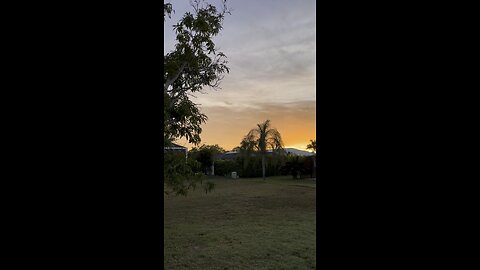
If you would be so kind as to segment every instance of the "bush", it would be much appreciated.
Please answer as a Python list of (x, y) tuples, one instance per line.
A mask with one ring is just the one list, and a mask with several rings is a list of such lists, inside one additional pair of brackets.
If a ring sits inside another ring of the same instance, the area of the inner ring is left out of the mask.
[(261, 177), (262, 175), (261, 162), (261, 158), (257, 157), (249, 157), (248, 161), (242, 158), (239, 158), (240, 170), (240, 176), (243, 177)]
[[(236, 160), (239, 167), (239, 172), (240, 176), (245, 177), (262, 177), (262, 160), (260, 155), (255, 155), (257, 156), (252, 156), (247, 159), (240, 157)], [(283, 156), (266, 156), (266, 176), (273, 176), (281, 174), (281, 168), (285, 162), (284, 159), (286, 158)]]
[(206, 192), (211, 191), (214, 187), (212, 183), (208, 182), (202, 182), (202, 175), (195, 172), (191, 165), (195, 166), (196, 164), (185, 160), (185, 154), (181, 153), (171, 152), (164, 152), (164, 162), (163, 166), (164, 172), (164, 180), (165, 186), (164, 193), (167, 194), (186, 195), (190, 189), (195, 189), (198, 184), (204, 188)]
[(232, 172), (236, 171), (238, 174), (240, 168), (238, 164), (235, 160), (216, 160), (215, 163), (215, 175), (224, 176), (229, 176), (231, 173)]
[(198, 161), (192, 157), (189, 156), (187, 160), (187, 163), (190, 167), (193, 172), (198, 173), (202, 173), (205, 171), (202, 168), (202, 164)]
[(303, 168), (303, 175), (306, 177), (314, 177), (316, 176), (314, 172), (314, 159), (317, 157), (313, 156), (309, 156), (304, 158), (302, 166)]
[(311, 171), (311, 170), (308, 166), (309, 162), (310, 164), (310, 160), (308, 157), (304, 157), (293, 155), (287, 155), (287, 160), (285, 164), (282, 168), (281, 170), (283, 175), (292, 175), (293, 178), (301, 178), (306, 175), (310, 175)]

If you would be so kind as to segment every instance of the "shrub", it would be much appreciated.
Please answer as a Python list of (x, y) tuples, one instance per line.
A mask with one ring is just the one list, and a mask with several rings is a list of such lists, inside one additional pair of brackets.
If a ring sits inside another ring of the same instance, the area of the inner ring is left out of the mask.
[(190, 189), (195, 189), (199, 183), (204, 188), (206, 192), (213, 190), (213, 184), (209, 182), (202, 182), (202, 175), (195, 172), (191, 166), (190, 166), (189, 162), (185, 160), (185, 156), (183, 153), (169, 152), (164, 152), (164, 180), (165, 186), (164, 193), (167, 194), (186, 195)]
[[(261, 155), (254, 155), (256, 156), (251, 156), (247, 158), (245, 157), (238, 157), (237, 162), (240, 176), (245, 177), (262, 177), (262, 170)], [(278, 156), (266, 156), (266, 176), (272, 176), (281, 174), (281, 169), (285, 162), (285, 157), (280, 155)]]
[(306, 158), (304, 157), (293, 155), (287, 155), (287, 160), (285, 164), (282, 168), (281, 170), (283, 175), (292, 175), (293, 178), (301, 178), (301, 176), (306, 174), (307, 171), (305, 167), (305, 162)]
[(224, 176), (229, 176), (233, 171), (239, 172), (239, 166), (235, 160), (216, 160), (215, 163), (215, 175)]
[(187, 163), (190, 167), (193, 172), (198, 173), (202, 173), (204, 172), (202, 168), (202, 164), (194, 158), (189, 156), (187, 160)]

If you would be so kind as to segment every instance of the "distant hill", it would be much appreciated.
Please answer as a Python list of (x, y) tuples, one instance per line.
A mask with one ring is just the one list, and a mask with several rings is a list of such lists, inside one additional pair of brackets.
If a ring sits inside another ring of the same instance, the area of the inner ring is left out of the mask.
[[(301, 150), (293, 148), (284, 148), (286, 152), (294, 155), (303, 156), (310, 156), (314, 155), (314, 154), (308, 151)], [(230, 151), (222, 154), (220, 154), (216, 157), (219, 159), (234, 159), (239, 156), (239, 152), (234, 151)], [(271, 153), (271, 150), (267, 150), (267, 154)], [(255, 155), (255, 154), (256, 153), (252, 154)]]
[(310, 156), (314, 155), (314, 154), (308, 151), (301, 150), (293, 148), (285, 148), (285, 150), (288, 154), (289, 153), (300, 156)]

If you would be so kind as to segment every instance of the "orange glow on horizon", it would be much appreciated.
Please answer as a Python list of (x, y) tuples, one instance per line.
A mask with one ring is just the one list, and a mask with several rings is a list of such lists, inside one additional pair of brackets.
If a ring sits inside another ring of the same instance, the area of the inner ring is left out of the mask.
[[(207, 123), (202, 126), (203, 131), (200, 136), (202, 140), (200, 144), (212, 145), (216, 144), (228, 151), (238, 146), (245, 135), (258, 124), (270, 118), (271, 126), (280, 132), (285, 148), (295, 148), (301, 150), (305, 150), (310, 141), (316, 139), (316, 125), (315, 102), (313, 101), (307, 104), (303, 103), (297, 106), (289, 105), (289, 108), (271, 106), (264, 110), (258, 111), (244, 111), (239, 113), (228, 108), (213, 107), (205, 108), (203, 111), (208, 117)], [(190, 149), (195, 146), (183, 139), (176, 142), (179, 144), (185, 146)]]

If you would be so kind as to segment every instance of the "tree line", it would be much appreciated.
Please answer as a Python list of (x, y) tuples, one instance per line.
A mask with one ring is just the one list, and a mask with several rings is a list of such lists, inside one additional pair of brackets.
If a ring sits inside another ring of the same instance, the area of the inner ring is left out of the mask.
[[(262, 177), (265, 182), (267, 176), (287, 175), (290, 174), (295, 178), (308, 177), (314, 177), (315, 165), (315, 156), (303, 157), (290, 154), (287, 154), (284, 148), (280, 132), (276, 129), (271, 127), (271, 121), (267, 120), (259, 124), (245, 135), (239, 145), (232, 150), (239, 154), (234, 159), (218, 159), (220, 155), (227, 152), (226, 150), (217, 145), (204, 145), (192, 148), (188, 154), (189, 162), (196, 172), (210, 175), (214, 174), (220, 176), (229, 176), (230, 172), (235, 172), (242, 177)], [(316, 140), (311, 140), (306, 147), (316, 153)]]

